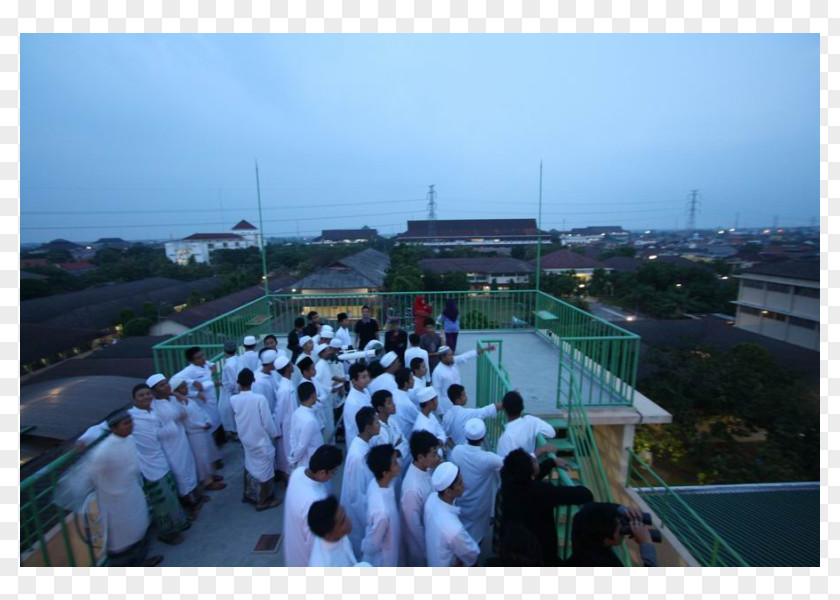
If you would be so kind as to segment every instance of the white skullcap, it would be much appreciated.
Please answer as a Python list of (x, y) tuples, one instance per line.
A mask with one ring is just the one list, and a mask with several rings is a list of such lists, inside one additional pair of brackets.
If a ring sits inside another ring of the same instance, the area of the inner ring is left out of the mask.
[(284, 353), (274, 360), (274, 365), (275, 369), (280, 370), (284, 369), (290, 362), (290, 360)]
[(255, 336), (249, 335), (250, 336), (245, 336), (243, 341), (243, 345), (248, 346), (252, 346), (257, 344), (257, 341)]
[(456, 479), (458, 475), (458, 467), (450, 462), (444, 462), (436, 467), (432, 475), (432, 484), (435, 490), (440, 492), (450, 487)]
[(299, 337), (299, 346), (303, 346), (307, 343), (311, 341), (314, 341), (313, 338), (307, 335), (306, 335)]
[(334, 333), (334, 331), (332, 327), (328, 325), (323, 325), (320, 331), (320, 335), (322, 338), (325, 337), (332, 338)]
[(438, 348), (438, 354), (441, 356), (447, 353), (447, 352), (451, 351), (451, 348), (445, 345)]
[(313, 355), (318, 356), (319, 356), (321, 352), (330, 348), (329, 344), (321, 343), (314, 348)]
[(275, 361), (278, 356), (277, 350), (269, 349), (260, 353), (259, 357), (261, 364), (265, 365), (267, 364), (271, 364)]
[(342, 349), (342, 341), (336, 338), (331, 339), (331, 340), (329, 344), (330, 348), (338, 349)]
[(467, 421), (464, 428), (465, 436), (468, 440), (475, 441), (483, 439), (486, 434), (486, 427), (483, 419), (473, 418)]
[(383, 356), (380, 360), (380, 364), (384, 367), (388, 367), (394, 363), (398, 356), (395, 352), (391, 351)]
[(185, 378), (179, 375), (176, 375), (169, 379), (170, 386), (173, 391), (182, 385), (186, 380)]
[(374, 340), (370, 340), (365, 346), (363, 350), (368, 351), (372, 350), (377, 351), (383, 347), (382, 341)]
[(304, 353), (303, 353), (299, 355), (295, 362), (296, 366), (297, 365), (305, 358), (309, 358), (311, 359), (312, 357)]
[(166, 380), (166, 377), (162, 374), (158, 373), (149, 377), (146, 381), (146, 385), (152, 388), (156, 385), (162, 381)]
[(437, 392), (434, 387), (426, 387), (419, 390), (416, 395), (417, 400), (418, 404), (422, 404), (432, 400), (437, 396)]

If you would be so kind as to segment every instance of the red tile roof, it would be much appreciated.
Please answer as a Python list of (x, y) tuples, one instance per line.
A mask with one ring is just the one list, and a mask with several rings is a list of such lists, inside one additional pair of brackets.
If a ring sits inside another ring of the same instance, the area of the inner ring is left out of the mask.
[(240, 235), (227, 233), (196, 233), (183, 239), (185, 241), (201, 241), (224, 240), (240, 240), (244, 239)]
[(257, 230), (257, 228), (246, 220), (242, 220), (236, 224), (236, 225), (231, 229), (235, 231), (240, 230)]

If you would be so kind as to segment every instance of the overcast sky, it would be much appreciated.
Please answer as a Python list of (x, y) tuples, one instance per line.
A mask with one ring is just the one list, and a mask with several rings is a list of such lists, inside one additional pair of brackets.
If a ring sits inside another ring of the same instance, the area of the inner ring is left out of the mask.
[(21, 242), (38, 242), (60, 237), (82, 242), (110, 236), (129, 239), (178, 238), (197, 232), (225, 231), (243, 217), (258, 225), (254, 159), (259, 159), (265, 232), (270, 236), (318, 234), (322, 228), (376, 227), (387, 234), (405, 230), (405, 220), (425, 218), (427, 185), (436, 184), (439, 219), (537, 217), (539, 160), (544, 162), (543, 227), (618, 225), (631, 229), (684, 227), (689, 190), (700, 189), (699, 227), (733, 226), (739, 211), (741, 226), (769, 225), (776, 214), (781, 225), (808, 225), (819, 215), (819, 37), (815, 35), (87, 35), (24, 35), (21, 40)]

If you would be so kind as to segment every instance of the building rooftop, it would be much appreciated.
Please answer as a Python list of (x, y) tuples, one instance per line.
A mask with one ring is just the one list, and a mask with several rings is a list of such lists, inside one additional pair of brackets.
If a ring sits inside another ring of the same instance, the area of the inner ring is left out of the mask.
[(50, 278), (45, 275), (30, 272), (26, 271), (20, 271), (20, 276), (18, 277), (22, 280), (46, 280)]
[[(438, 220), (433, 222), (416, 220), (407, 222), (407, 231), (396, 236), (397, 241), (413, 239), (476, 237), (498, 238), (509, 237), (536, 236), (538, 231), (535, 219), (466, 219), (464, 220)], [(434, 228), (434, 236), (430, 233)]]
[[(562, 269), (566, 270), (579, 269), (586, 269), (605, 268), (604, 264), (598, 261), (570, 250), (561, 249), (542, 256), (540, 264), (542, 269)], [(535, 265), (537, 260), (529, 261)]]
[(85, 329), (28, 323), (21, 323), (20, 328), (21, 345), (20, 350), (20, 359), (23, 364), (29, 363), (84, 344), (102, 336), (101, 331), (94, 329)]
[(377, 229), (367, 228), (359, 229), (342, 229), (322, 230), (321, 235), (315, 238), (314, 241), (331, 241), (340, 242), (346, 240), (366, 239), (367, 240), (375, 238), (378, 234)]
[(618, 234), (624, 234), (628, 233), (620, 226), (586, 226), (588, 227), (577, 228), (573, 228), (569, 231), (571, 235), (585, 235)]
[(234, 231), (258, 231), (258, 228), (253, 225), (246, 220), (242, 219), (231, 229)]
[(235, 240), (239, 241), (244, 239), (240, 235), (229, 233), (196, 233), (182, 239), (185, 241), (204, 241), (227, 240)]
[(534, 272), (534, 267), (525, 261), (512, 258), (478, 257), (480, 258), (433, 258), (420, 260), (418, 265), (421, 270), (437, 274), (451, 272), (471, 272), (495, 274), (526, 274)]
[(97, 268), (94, 264), (87, 262), (67, 262), (65, 263), (59, 263), (57, 266), (61, 269), (68, 272), (90, 270)]
[(262, 285), (250, 287), (178, 312), (172, 312), (161, 319), (175, 322), (190, 328), (196, 327), (200, 325), (265, 295), (265, 289)]
[(770, 262), (756, 265), (741, 272), (741, 275), (763, 275), (775, 277), (806, 280), (820, 282), (820, 265), (818, 261), (790, 261), (788, 262)]
[(378, 288), (383, 285), (386, 272), (390, 265), (390, 258), (384, 253), (371, 249), (366, 250), (340, 259), (329, 265), (314, 272), (299, 280), (291, 286), (296, 290), (309, 289), (328, 290), (366, 288)]

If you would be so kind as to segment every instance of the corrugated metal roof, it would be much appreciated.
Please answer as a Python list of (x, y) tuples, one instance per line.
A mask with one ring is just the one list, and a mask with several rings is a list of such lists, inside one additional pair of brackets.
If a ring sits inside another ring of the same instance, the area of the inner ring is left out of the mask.
[(432, 273), (463, 272), (495, 274), (526, 274), (534, 272), (534, 267), (525, 261), (512, 258), (478, 257), (476, 258), (461, 258), (423, 259), (419, 261), (419, 268), (423, 271), (428, 271)]

